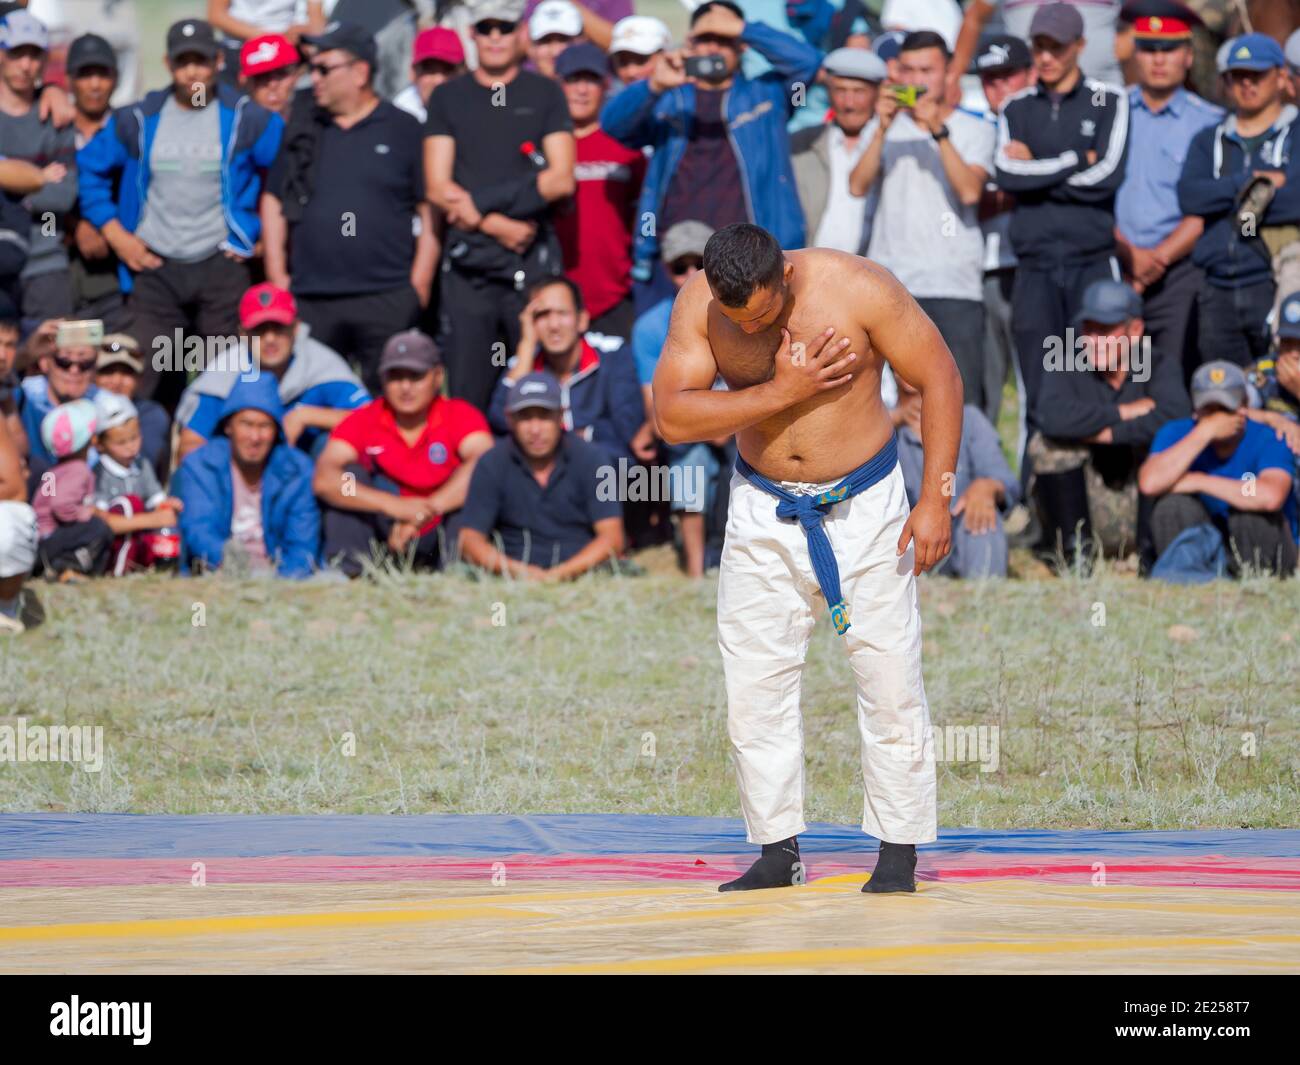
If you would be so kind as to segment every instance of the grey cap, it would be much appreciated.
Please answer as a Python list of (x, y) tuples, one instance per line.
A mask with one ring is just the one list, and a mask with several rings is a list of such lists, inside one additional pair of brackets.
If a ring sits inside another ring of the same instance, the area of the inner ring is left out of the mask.
[(1217, 404), (1231, 411), (1239, 410), (1247, 405), (1247, 380), (1243, 369), (1236, 364), (1222, 360), (1217, 360), (1201, 365), (1193, 375), (1190, 387), (1193, 409), (1198, 411), (1210, 404)]
[(394, 369), (404, 369), (419, 373), (425, 373), (440, 365), (442, 360), (437, 347), (431, 338), (418, 330), (412, 329), (394, 335), (385, 343), (379, 364), (378, 371), (381, 378)]
[(683, 256), (692, 255), (702, 258), (705, 246), (715, 231), (702, 221), (686, 220), (674, 224), (666, 232), (661, 242), (661, 256), (663, 261), (670, 264)]
[(885, 63), (875, 52), (864, 48), (842, 47), (829, 52), (823, 61), (822, 68), (828, 75), (851, 78), (878, 83), (888, 77)]
[(1083, 19), (1078, 9), (1069, 4), (1057, 2), (1040, 7), (1033, 16), (1030, 26), (1029, 39), (1042, 35), (1062, 44), (1072, 43), (1083, 37), (1084, 29)]
[(1104, 279), (1092, 282), (1084, 292), (1080, 309), (1075, 318), (1076, 326), (1089, 321), (1111, 326), (1142, 316), (1142, 300), (1129, 285), (1113, 280)]
[(1286, 60), (1291, 67), (1300, 70), (1300, 29), (1296, 29), (1287, 39), (1284, 46), (1284, 52)]
[(530, 373), (519, 379), (511, 391), (506, 403), (506, 411), (509, 415), (528, 408), (540, 408), (552, 411), (562, 411), (563, 403), (559, 382), (552, 374), (542, 371)]
[(518, 23), (523, 20), (527, 0), (469, 0), (467, 6), (471, 25), (480, 21), (495, 20)]

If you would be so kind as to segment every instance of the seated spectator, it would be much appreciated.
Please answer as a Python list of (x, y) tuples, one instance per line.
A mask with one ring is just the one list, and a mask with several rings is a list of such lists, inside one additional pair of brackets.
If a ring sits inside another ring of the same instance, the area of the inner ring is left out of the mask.
[(17, 449), (21, 457), (28, 452), (28, 444), (22, 421), (21, 407), (23, 399), (21, 381), (15, 369), (20, 331), (18, 320), (0, 318), (0, 421), (8, 431), (8, 443)]
[(1035, 494), (1044, 522), (1044, 542), (1040, 545), (1049, 561), (1055, 561), (1061, 551), (1067, 564), (1089, 565), (1093, 552), (1119, 558), (1139, 547), (1138, 470), (1158, 430), (1172, 419), (1184, 417), (1190, 411), (1178, 360), (1155, 358), (1145, 337), (1141, 298), (1128, 284), (1102, 280), (1088, 286), (1076, 325), (1082, 350), (1059, 365), (1049, 364), (1044, 374), (1037, 415), (1038, 430), (1030, 440), (1028, 451), (1033, 466)]
[(508, 433), (506, 411), (510, 394), (520, 379), (535, 371), (546, 370), (559, 380), (563, 396), (565, 429), (602, 448), (613, 462), (622, 456), (630, 462), (654, 458), (653, 440), (645, 416), (644, 402), (630, 355), (623, 346), (600, 351), (584, 336), (590, 323), (579, 287), (565, 276), (541, 281), (529, 291), (530, 300), (520, 317), (521, 334), (518, 349), (492, 395), (488, 419), (498, 436)]
[(629, 340), (635, 315), (631, 293), (632, 244), (637, 205), (647, 163), (643, 152), (625, 147), (599, 128), (599, 115), (607, 90), (607, 58), (601, 50), (587, 41), (566, 48), (556, 61), (556, 73), (563, 86), (576, 137), (576, 192), (570, 207), (556, 216), (556, 230), (562, 249), (566, 274), (579, 286), (594, 332)]
[[(296, 302), (289, 292), (267, 282), (249, 288), (239, 302), (240, 329), (252, 344), (256, 372), (269, 372), (276, 380), (283, 409), (283, 432), (287, 442), (312, 455), (318, 452), (332, 428), (371, 398), (363, 385), (340, 355), (310, 335), (309, 327), (299, 319)], [(177, 408), (177, 420), (181, 426), (180, 454), (182, 458), (212, 437), (226, 398), (236, 383), (246, 375), (237, 364), (207, 368), (185, 389)]]
[[(959, 578), (1002, 577), (1007, 576), (1008, 546), (1002, 515), (1019, 501), (1019, 483), (1003, 455), (997, 431), (978, 408), (968, 403), (964, 409), (961, 439), (952, 490), (953, 504), (952, 546), (949, 554), (932, 571)], [(890, 414), (897, 429), (899, 463), (903, 472), (909, 503), (914, 507), (921, 494), (924, 465), (920, 393), (895, 374), (899, 393), (898, 402)]]
[(159, 562), (176, 560), (179, 556), (180, 536), (174, 531), (182, 504), (164, 491), (149, 459), (141, 455), (142, 433), (138, 413), (130, 398), (101, 388), (96, 396), (96, 444), (99, 455), (95, 469), (94, 509), (116, 537), (111, 551), (111, 567), (114, 575), (121, 576), (130, 569), (149, 568)]
[[(1267, 232), (1271, 227), (1300, 224), (1300, 153), (1280, 154), (1274, 149), (1290, 140), (1295, 111), (1285, 100), (1286, 83), (1282, 48), (1263, 34), (1248, 34), (1234, 40), (1227, 59), (1232, 113), (1221, 123), (1201, 130), (1192, 140), (1178, 185), (1179, 205), (1186, 214), (1203, 217), (1205, 227), (1192, 252), (1193, 262), (1205, 275), (1198, 294), (1199, 345), (1203, 361), (1223, 358), (1242, 367), (1263, 356), (1271, 344), (1266, 322), (1273, 305), (1275, 290)], [(1246, 205), (1243, 198), (1253, 189), (1264, 195), (1256, 204)]]
[[(636, 243), (637, 264), (647, 269), (659, 258), (658, 237), (678, 221), (695, 219), (717, 229), (736, 222), (752, 222), (771, 231), (785, 249), (805, 245), (805, 226), (796, 191), (786, 124), (800, 96), (795, 87), (811, 85), (821, 64), (821, 53), (801, 39), (757, 22), (747, 22), (739, 8), (728, 0), (711, 0), (692, 10), (687, 49), (662, 54), (649, 78), (626, 87), (606, 103), (601, 113), (601, 128), (630, 148), (655, 148), (641, 196), (641, 217), (655, 219), (655, 225), (638, 227)], [(707, 80), (686, 75), (686, 57), (720, 56), (722, 68), (719, 76)], [(742, 53), (751, 45), (773, 68), (755, 79), (741, 70)]]
[(312, 463), (306, 455), (286, 443), (283, 432), (283, 410), (273, 377), (262, 375), (236, 384), (227, 397), (213, 438), (184, 459), (173, 478), (173, 494), (180, 503), (181, 572), (194, 573), (216, 570), (227, 564), (258, 574), (273, 572), (284, 578), (305, 578), (315, 570), (320, 546), (320, 513), (311, 489)]
[[(670, 504), (672, 512), (678, 516), (685, 572), (691, 577), (703, 577), (706, 567), (707, 515), (711, 512), (710, 499), (718, 490), (717, 480), (724, 468), (729, 476), (731, 465), (723, 462), (722, 450), (729, 442), (725, 439), (664, 446), (663, 456), (669, 465), (669, 485), (707, 485), (709, 491), (674, 494)], [(652, 381), (668, 332), (674, 297), (668, 297), (639, 317), (633, 328), (633, 353), (648, 424), (654, 425)], [(663, 237), (660, 249), (675, 292), (680, 290), (702, 266), (704, 247), (714, 231), (702, 222), (685, 221), (676, 223)]]
[(823, 125), (805, 128), (792, 136), (793, 163), (800, 201), (813, 247), (833, 248), (855, 254), (864, 253), (869, 235), (868, 196), (854, 196), (849, 186), (849, 177), (871, 140), (862, 134), (874, 117), (880, 84), (886, 77), (885, 63), (869, 49), (840, 48), (827, 55), (821, 67), (828, 81), (832, 112)]
[(160, 478), (165, 479), (170, 470), (171, 456), (171, 419), (160, 403), (151, 399), (135, 399), (144, 366), (135, 339), (127, 334), (111, 334), (104, 337), (96, 359), (94, 383), (98, 393), (108, 391), (132, 401), (137, 413), (142, 444), (141, 455), (149, 461)]
[(0, 418), (0, 634), (20, 634), (35, 621), (35, 600), (30, 592), (24, 593), (23, 585), (34, 569), (37, 557), (38, 529), (35, 511), (26, 501), (27, 493), (21, 455), (10, 434), (5, 421)]
[(1200, 366), (1190, 382), (1194, 416), (1170, 421), (1158, 431), (1138, 475), (1141, 493), (1154, 497), (1150, 528), (1157, 560), (1152, 576), (1160, 576), (1167, 551), (1191, 530), (1210, 525), (1227, 555), (1222, 559), (1229, 573), (1242, 576), (1247, 567), (1285, 576), (1296, 570), (1297, 508), (1292, 488), (1295, 468), (1292, 453), (1272, 428), (1246, 417), (1247, 380), (1239, 365), (1220, 359)]
[(292, 112), (296, 85), (301, 72), (302, 58), (297, 49), (287, 38), (279, 34), (266, 34), (245, 40), (240, 50), (239, 59), (240, 85), (252, 100), (267, 111), (278, 115), (287, 123)]
[(666, 25), (657, 18), (641, 15), (629, 15), (614, 24), (608, 52), (611, 71), (619, 83), (615, 91), (626, 85), (649, 77), (660, 55), (671, 44), (671, 33)]
[(80, 581), (83, 577), (103, 573), (113, 535), (106, 523), (96, 515), (94, 505), (94, 477), (86, 458), (97, 426), (95, 404), (84, 398), (56, 406), (41, 420), (40, 435), (45, 450), (55, 461), (44, 473), (32, 497), (38, 523), (40, 567), (48, 578), (63, 583)]
[[(1276, 431), (1290, 433), (1300, 422), (1300, 293), (1294, 293), (1284, 299), (1281, 305), (1276, 330), (1278, 352), (1259, 360), (1248, 369), (1247, 376), (1252, 388), (1252, 408), (1258, 396), (1258, 409), (1247, 410), (1248, 417), (1272, 425)], [(0, 368), (4, 358), (0, 353)]]
[(577, 6), (569, 0), (544, 0), (533, 11), (528, 21), (529, 46), (528, 51), (529, 58), (536, 71), (546, 77), (556, 78), (555, 62), (560, 53), (583, 38), (583, 16)]
[(430, 96), (437, 87), (465, 72), (465, 58), (464, 47), (458, 35), (448, 27), (438, 26), (420, 31), (413, 43), (411, 65), (412, 82), (393, 98), (393, 105), (417, 118), (422, 123), (427, 119), (427, 104)]
[(80, 344), (58, 347), (59, 321), (49, 320), (41, 324), (28, 340), (28, 351), (35, 355), (36, 365), (41, 373), (23, 378), (21, 410), (23, 425), (30, 448), (28, 459), (32, 477), (37, 480), (40, 474), (57, 460), (48, 450), (42, 440), (41, 425), (46, 415), (60, 405), (84, 398), (93, 400), (96, 390), (92, 381), (98, 357), (97, 348)]
[(412, 330), (389, 338), (379, 363), (382, 395), (349, 415), (335, 427), (317, 463), (313, 486), (324, 507), (324, 558), (351, 578), (361, 575), (364, 560), (391, 555), (409, 555), (416, 566), (436, 568), (448, 561), (452, 545), (442, 543), (450, 535), (442, 527), (444, 518), (462, 507), (475, 461), (493, 445), (484, 415), (466, 401), (441, 396), (444, 372), (440, 353), (430, 337)]
[(616, 559), (624, 547), (624, 533), (618, 494), (599, 490), (607, 462), (602, 452), (565, 430), (560, 383), (547, 372), (524, 375), (511, 392), (505, 411), (510, 435), (487, 452), (476, 465), (461, 518), (460, 549), (466, 561), (495, 573), (549, 581), (570, 579)]

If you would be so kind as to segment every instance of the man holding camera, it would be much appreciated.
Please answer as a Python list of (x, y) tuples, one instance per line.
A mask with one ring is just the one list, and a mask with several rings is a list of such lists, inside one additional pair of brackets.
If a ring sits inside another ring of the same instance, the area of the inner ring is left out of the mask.
[(867, 256), (892, 271), (938, 328), (959, 367), (965, 395), (978, 402), (982, 392), (984, 320), (983, 289), (984, 241), (978, 218), (978, 206), (993, 165), (995, 133), (989, 122), (942, 102), (949, 55), (944, 39), (932, 30), (909, 33), (901, 44), (898, 60), (902, 84), (891, 85), (877, 98), (875, 135), (848, 178), (850, 194), (862, 197), (876, 187), (878, 198)]
[[(604, 105), (601, 127), (628, 147), (655, 149), (642, 191), (635, 257), (640, 265), (657, 261), (658, 237), (678, 221), (696, 220), (717, 231), (735, 222), (753, 222), (771, 231), (784, 249), (805, 244), (804, 218), (797, 195), (786, 123), (818, 72), (821, 55), (803, 40), (756, 22), (746, 22), (740, 9), (728, 0), (711, 0), (692, 12), (687, 49), (662, 53), (648, 79), (630, 85)], [(742, 52), (750, 44), (773, 65), (771, 71), (753, 80), (739, 70)]]

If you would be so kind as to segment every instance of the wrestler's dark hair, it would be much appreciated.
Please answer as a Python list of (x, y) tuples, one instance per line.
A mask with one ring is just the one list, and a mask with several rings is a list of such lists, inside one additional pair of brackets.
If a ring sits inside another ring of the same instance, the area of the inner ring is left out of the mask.
[(552, 286), (562, 286), (568, 289), (572, 297), (576, 312), (580, 314), (584, 311), (584, 300), (579, 286), (570, 278), (563, 274), (545, 278), (532, 284), (527, 292), (527, 297), (530, 302), (539, 293)]
[(735, 308), (745, 307), (756, 288), (776, 288), (781, 283), (785, 262), (781, 247), (772, 234), (759, 226), (748, 223), (735, 223), (716, 231), (706, 242), (703, 257), (703, 268), (710, 287), (724, 305)]
[(938, 47), (946, 60), (951, 58), (951, 53), (944, 38), (938, 33), (928, 30), (909, 32), (902, 41), (899, 49), (900, 53)]

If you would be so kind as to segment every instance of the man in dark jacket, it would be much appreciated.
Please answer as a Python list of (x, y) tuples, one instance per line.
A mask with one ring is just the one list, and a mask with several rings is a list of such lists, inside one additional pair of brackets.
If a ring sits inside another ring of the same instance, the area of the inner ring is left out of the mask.
[(1244, 366), (1266, 354), (1271, 342), (1265, 322), (1274, 302), (1274, 285), (1267, 229), (1300, 222), (1300, 154), (1293, 149), (1296, 108), (1283, 102), (1286, 89), (1285, 57), (1278, 43), (1263, 34), (1248, 34), (1233, 41), (1226, 60), (1233, 113), (1219, 125), (1201, 131), (1193, 140), (1177, 187), (1182, 211), (1204, 218), (1204, 230), (1193, 250), (1193, 263), (1206, 273), (1199, 294), (1199, 345), (1202, 362), (1223, 359)]
[(1025, 391), (1027, 431), (1033, 431), (1044, 374), (1045, 345), (1061, 338), (1078, 312), (1081, 295), (1090, 283), (1101, 278), (1120, 279), (1114, 235), (1114, 199), (1124, 175), (1127, 145), (1128, 98), (1121, 90), (1086, 77), (1078, 66), (1084, 25), (1078, 9), (1059, 2), (1039, 8), (1030, 26), (1037, 83), (1005, 101), (1000, 118), (996, 165), (998, 186), (1018, 197), (1009, 232), (1018, 263), (1012, 297), (1015, 343)]
[(1068, 563), (1086, 563), (1091, 549), (1119, 558), (1139, 546), (1137, 471), (1158, 429), (1169, 420), (1185, 416), (1190, 410), (1178, 360), (1153, 358), (1150, 340), (1144, 336), (1141, 299), (1128, 284), (1104, 279), (1087, 287), (1077, 325), (1079, 336), (1066, 335), (1074, 343), (1049, 353), (1035, 420), (1040, 429), (1029, 440), (1028, 454), (1033, 465), (1036, 496), (1043, 516), (1047, 557), (1054, 562), (1060, 552)]
[(312, 489), (313, 464), (307, 455), (286, 443), (282, 429), (283, 411), (275, 375), (261, 373), (234, 386), (226, 400), (214, 438), (184, 459), (173, 480), (173, 493), (181, 502), (182, 572), (216, 569), (235, 559), (254, 572), (274, 571), (280, 577), (304, 578), (316, 569), (320, 546), (320, 514)]
[(496, 435), (503, 436), (510, 432), (506, 415), (510, 397), (518, 381), (534, 371), (546, 370), (559, 380), (562, 394), (565, 429), (601, 448), (612, 463), (623, 457), (630, 463), (654, 457), (653, 437), (646, 417), (644, 401), (631, 352), (614, 338), (604, 338), (599, 352), (585, 336), (589, 321), (578, 286), (565, 276), (536, 284), (521, 318), (521, 339), (514, 359), (493, 392), (488, 418)]

